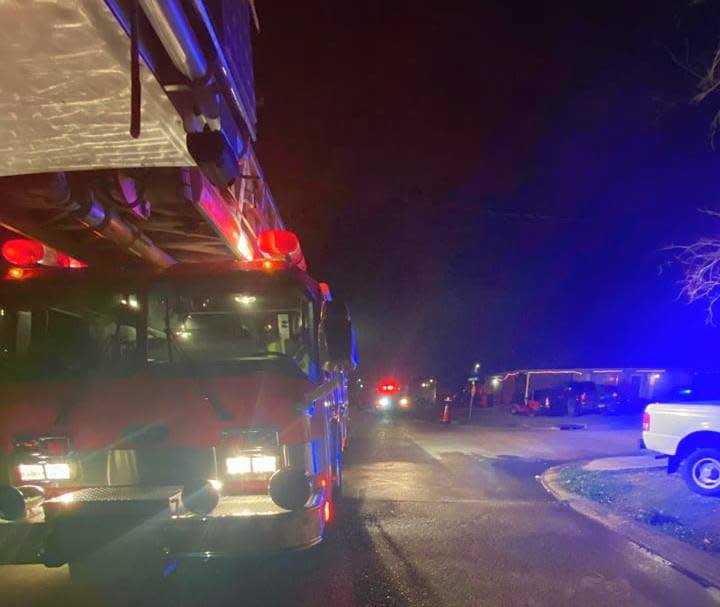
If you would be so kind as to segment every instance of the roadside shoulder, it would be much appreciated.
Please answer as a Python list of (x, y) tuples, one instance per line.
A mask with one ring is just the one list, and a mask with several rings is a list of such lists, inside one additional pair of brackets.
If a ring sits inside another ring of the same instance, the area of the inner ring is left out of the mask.
[(714, 586), (720, 590), (720, 564), (719, 559), (705, 553), (701, 550), (673, 537), (653, 531), (644, 525), (619, 514), (609, 507), (569, 491), (561, 483), (561, 474), (563, 470), (576, 468), (592, 460), (586, 461), (560, 465), (548, 469), (541, 477), (541, 481), (546, 490), (560, 501), (565, 503), (577, 512), (611, 529), (666, 561), (672, 566), (705, 586)]

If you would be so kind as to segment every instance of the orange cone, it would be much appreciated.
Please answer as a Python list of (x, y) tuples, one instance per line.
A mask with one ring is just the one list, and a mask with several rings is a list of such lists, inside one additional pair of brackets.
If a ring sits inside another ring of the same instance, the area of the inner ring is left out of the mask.
[(444, 407), (442, 418), (442, 420), (441, 420), (443, 424), (447, 424), (451, 423), (451, 418), (450, 407), (449, 403), (446, 403)]

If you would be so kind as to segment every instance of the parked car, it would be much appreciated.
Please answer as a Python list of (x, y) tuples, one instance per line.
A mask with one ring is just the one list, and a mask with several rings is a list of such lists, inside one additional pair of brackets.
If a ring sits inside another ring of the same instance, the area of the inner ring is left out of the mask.
[(685, 402), (679, 398), (674, 401), (650, 404), (645, 409), (643, 416), (643, 430), (642, 447), (668, 455), (668, 473), (679, 472), (690, 489), (699, 494), (709, 496), (720, 496), (720, 400)]
[(622, 386), (617, 386), (597, 384), (594, 396), (597, 410), (603, 413), (612, 414), (630, 413), (634, 410), (638, 412), (642, 409), (637, 409), (636, 400), (629, 398)]
[(528, 402), (526, 406), (530, 414), (559, 415), (575, 416), (590, 412), (621, 412), (623, 404), (623, 397), (616, 387), (601, 385), (589, 382), (565, 382), (555, 387), (535, 390), (532, 398)]

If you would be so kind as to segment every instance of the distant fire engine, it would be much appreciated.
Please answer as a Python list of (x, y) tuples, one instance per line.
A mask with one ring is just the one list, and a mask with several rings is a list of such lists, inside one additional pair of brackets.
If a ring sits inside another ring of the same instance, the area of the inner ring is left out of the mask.
[(380, 413), (407, 412), (413, 408), (413, 402), (407, 390), (402, 390), (399, 384), (393, 379), (384, 379), (377, 385), (374, 406), (375, 410)]

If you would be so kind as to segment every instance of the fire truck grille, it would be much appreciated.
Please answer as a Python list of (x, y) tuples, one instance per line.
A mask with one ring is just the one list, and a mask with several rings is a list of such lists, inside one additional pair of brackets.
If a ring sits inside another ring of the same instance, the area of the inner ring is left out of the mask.
[(80, 472), (79, 478), (75, 479), (76, 485), (85, 486), (159, 486), (182, 485), (191, 480), (217, 478), (215, 451), (211, 448), (141, 448), (137, 449), (115, 449), (107, 451), (84, 452), (78, 457)]

